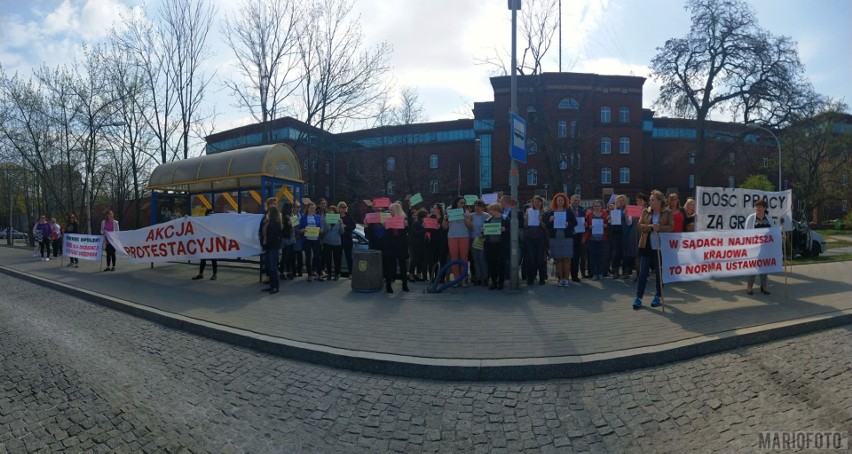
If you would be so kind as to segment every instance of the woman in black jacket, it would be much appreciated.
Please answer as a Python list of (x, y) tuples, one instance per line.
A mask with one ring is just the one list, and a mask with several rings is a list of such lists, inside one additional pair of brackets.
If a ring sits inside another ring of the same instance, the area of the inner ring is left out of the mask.
[(266, 271), (269, 278), (269, 287), (262, 289), (272, 294), (279, 292), (279, 274), (277, 268), (279, 260), (279, 254), (281, 246), (282, 226), (282, 220), (280, 212), (277, 206), (270, 206), (267, 215), (267, 220), (263, 228), (263, 245), (266, 258)]
[(426, 230), (423, 224), (423, 219), (427, 217), (428, 213), (425, 209), (421, 208), (412, 218), (410, 226), (409, 236), (412, 252), (412, 256), (409, 268), (409, 280), (415, 281), (424, 279), (426, 274), (424, 269), (425, 267), (426, 241)]
[(353, 249), (353, 231), (356, 230), (356, 223), (353, 217), (348, 211), (348, 205), (344, 202), (340, 201), (337, 206), (338, 211), (341, 217), (341, 222), (343, 225), (344, 229), (342, 237), (342, 245), (343, 253), (347, 266), (347, 272), (350, 279), (352, 275), (353, 265), (352, 253)]
[[(406, 218), (404, 228), (400, 229), (390, 228), (385, 231), (382, 242), (382, 250), (383, 272), (386, 283), (386, 289), (387, 293), (393, 293), (392, 285), (399, 271), (402, 277), (402, 290), (408, 293), (407, 276), (406, 271), (407, 269), (406, 262), (408, 258), (408, 227)], [(399, 203), (392, 203), (389, 209), (391, 216), (396, 217), (406, 217)]]

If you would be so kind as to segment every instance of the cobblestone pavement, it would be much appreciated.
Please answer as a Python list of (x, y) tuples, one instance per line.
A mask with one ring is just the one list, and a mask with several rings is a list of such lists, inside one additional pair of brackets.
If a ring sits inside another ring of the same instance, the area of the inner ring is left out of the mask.
[(163, 327), (0, 274), (0, 453), (73, 451), (116, 452), (515, 452), (527, 450), (539, 452), (724, 452), (757, 450), (759, 432), (767, 430), (852, 430), (852, 327), (848, 326), (778, 342), (654, 368), (583, 379), (512, 383), (455, 383), (391, 378), (326, 368), (257, 353)]

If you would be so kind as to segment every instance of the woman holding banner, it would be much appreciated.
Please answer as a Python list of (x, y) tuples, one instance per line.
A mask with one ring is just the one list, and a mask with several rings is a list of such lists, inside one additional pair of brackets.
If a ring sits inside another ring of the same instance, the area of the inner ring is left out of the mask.
[(114, 219), (114, 214), (112, 210), (108, 210), (106, 214), (106, 219), (101, 222), (100, 234), (105, 236), (105, 245), (106, 259), (107, 267), (102, 271), (115, 271), (116, 259), (116, 251), (106, 235), (107, 232), (116, 232), (120, 230), (118, 221)]
[[(204, 271), (206, 267), (207, 259), (201, 259), (198, 274), (191, 279), (194, 280), (200, 280), (204, 278)], [(213, 272), (212, 276), (210, 280), (217, 280), (217, 272), (218, 264), (216, 259), (211, 259), (212, 270)], [(211, 216), (214, 212), (213, 208), (208, 208), (205, 212), (205, 216)]]
[(323, 259), (322, 264), (326, 270), (326, 275), (325, 280), (333, 281), (337, 281), (341, 272), (342, 250), (342, 238), (344, 231), (344, 226), (338, 217), (338, 222), (329, 223), (328, 215), (339, 214), (336, 206), (332, 205), (327, 207), (322, 240), (322, 247)]
[[(65, 233), (76, 234), (80, 233), (79, 226), (74, 213), (71, 213), (68, 218), (68, 223), (66, 224)], [(68, 267), (79, 267), (79, 259), (75, 257), (70, 257), (69, 260)]]
[(665, 195), (657, 190), (653, 190), (649, 198), (649, 207), (643, 211), (638, 224), (640, 235), (638, 246), (640, 258), (640, 267), (636, 297), (632, 305), (634, 310), (640, 310), (650, 268), (656, 270), (656, 292), (651, 307), (657, 307), (661, 304), (660, 300), (662, 293), (662, 274), (659, 270), (659, 232), (673, 232), (674, 222), (672, 210), (668, 208)]
[(593, 280), (601, 280), (604, 273), (604, 267), (610, 265), (605, 263), (605, 252), (604, 245), (609, 239), (609, 214), (603, 208), (603, 204), (602, 200), (595, 200), (593, 203), (593, 210), (586, 212), (587, 238), (587, 243), (589, 244), (590, 272)]
[[(767, 202), (763, 199), (759, 199), (754, 203), (755, 213), (751, 214), (746, 218), (745, 225), (745, 229), (752, 229), (771, 228), (775, 226), (771, 216), (767, 215), (766, 211), (767, 207)], [(769, 295), (770, 293), (767, 289), (767, 274), (764, 273), (760, 275), (760, 290), (762, 294)], [(747, 295), (753, 295), (753, 285), (755, 281), (755, 275), (748, 275), (747, 286)]]

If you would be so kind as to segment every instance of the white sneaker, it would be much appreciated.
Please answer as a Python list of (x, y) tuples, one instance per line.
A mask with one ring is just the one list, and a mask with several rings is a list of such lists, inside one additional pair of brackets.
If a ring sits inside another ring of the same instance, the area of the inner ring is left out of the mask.
[(565, 279), (564, 282), (564, 287), (570, 287), (571, 285), (570, 281), (569, 279)]

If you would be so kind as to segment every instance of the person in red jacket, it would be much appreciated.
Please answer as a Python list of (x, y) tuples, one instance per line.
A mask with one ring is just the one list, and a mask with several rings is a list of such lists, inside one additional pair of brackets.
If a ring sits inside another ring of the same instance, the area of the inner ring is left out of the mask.
[(683, 209), (680, 205), (678, 193), (670, 193), (668, 196), (668, 207), (672, 210), (674, 223), (674, 228), (673, 232), (676, 233), (685, 232), (684, 224), (685, 218), (686, 217)]
[(603, 208), (603, 202), (600, 200), (594, 200), (593, 209), (587, 212), (585, 216), (587, 229), (586, 235), (589, 246), (590, 264), (590, 273), (594, 280), (600, 280), (604, 272), (604, 253), (605, 255), (604, 245), (608, 240), (608, 233), (609, 215)]

